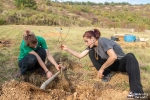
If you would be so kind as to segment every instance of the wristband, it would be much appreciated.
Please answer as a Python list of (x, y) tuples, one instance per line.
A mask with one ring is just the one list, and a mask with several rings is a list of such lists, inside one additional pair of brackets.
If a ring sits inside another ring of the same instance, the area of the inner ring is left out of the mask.
[(50, 71), (49, 70), (45, 72), (46, 74)]

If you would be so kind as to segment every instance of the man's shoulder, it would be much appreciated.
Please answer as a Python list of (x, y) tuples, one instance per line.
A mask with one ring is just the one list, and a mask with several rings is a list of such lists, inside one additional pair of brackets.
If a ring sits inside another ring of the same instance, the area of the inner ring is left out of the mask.
[(44, 38), (40, 36), (36, 36), (36, 38), (42, 38), (42, 39)]
[(44, 38), (40, 36), (36, 36), (36, 37), (38, 41), (39, 42), (44, 40)]

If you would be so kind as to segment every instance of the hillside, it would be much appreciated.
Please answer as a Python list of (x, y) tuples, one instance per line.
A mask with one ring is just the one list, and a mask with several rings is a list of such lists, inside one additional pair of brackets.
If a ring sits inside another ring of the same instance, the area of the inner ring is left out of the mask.
[(1, 0), (0, 3), (0, 15), (1, 15), (0, 19), (0, 23), (1, 25), (6, 24), (13, 24), (34, 25), (40, 25), (61, 26), (96, 26), (104, 28), (122, 28), (135, 29), (135, 31), (144, 31), (150, 29), (150, 14), (149, 12), (150, 8), (149, 4), (141, 5), (119, 4), (96, 4), (86, 4), (82, 5), (74, 3), (74, 4), (63, 2), (65, 3), (57, 2), (51, 2), (47, 0), (36, 0), (36, 10), (22, 6), (18, 9), (14, 4), (14, 0)]

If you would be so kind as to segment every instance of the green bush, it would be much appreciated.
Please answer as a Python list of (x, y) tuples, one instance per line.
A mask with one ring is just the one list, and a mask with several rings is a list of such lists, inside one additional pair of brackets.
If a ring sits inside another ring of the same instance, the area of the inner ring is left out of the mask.
[(0, 18), (0, 25), (2, 25), (6, 24), (6, 20)]
[(33, 0), (14, 0), (14, 4), (15, 4), (17, 8), (22, 9), (27, 8), (25, 7), (30, 8), (36, 10), (37, 9), (37, 5), (35, 1)]

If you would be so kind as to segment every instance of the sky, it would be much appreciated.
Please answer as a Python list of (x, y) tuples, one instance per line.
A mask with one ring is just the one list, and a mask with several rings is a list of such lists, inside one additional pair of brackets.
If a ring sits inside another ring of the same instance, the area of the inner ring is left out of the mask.
[(98, 3), (111, 2), (117, 3), (118, 2), (127, 2), (131, 4), (145, 4), (150, 3), (150, 0), (57, 0), (60, 1), (74, 1), (72, 2), (76, 1), (83, 2), (81, 1), (86, 2), (88, 1)]

